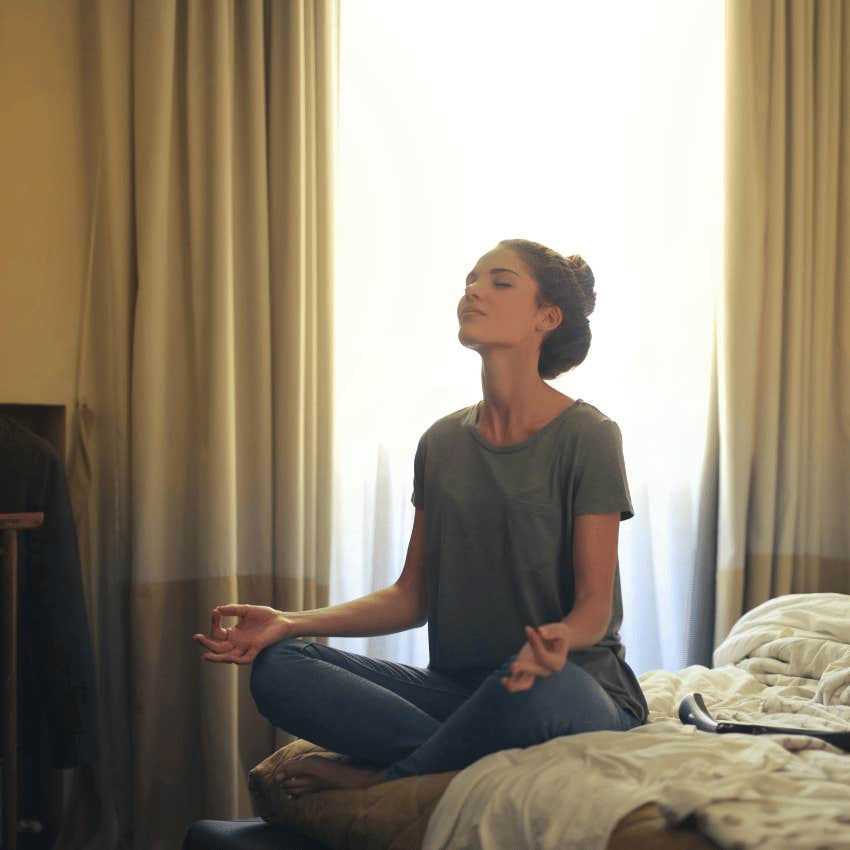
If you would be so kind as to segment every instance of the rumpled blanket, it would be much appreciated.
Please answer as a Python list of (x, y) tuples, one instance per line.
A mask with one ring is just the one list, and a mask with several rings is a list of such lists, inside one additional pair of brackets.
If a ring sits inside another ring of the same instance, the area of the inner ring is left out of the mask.
[[(813, 685), (815, 689), (813, 701), (825, 705), (850, 705), (850, 597), (842, 594), (823, 593), (786, 595), (772, 599), (744, 614), (737, 622), (713, 656), (713, 666), (734, 665), (749, 671), (760, 681), (767, 685), (785, 684), (794, 685), (797, 679), (807, 679), (804, 686)], [(818, 720), (829, 720), (831, 713), (817, 713)], [(804, 701), (790, 704), (793, 714)], [(765, 707), (764, 711), (773, 712), (773, 708)]]
[(624, 815), (647, 802), (656, 802), (671, 826), (691, 817), (701, 831), (722, 848), (750, 850), (850, 848), (850, 755), (823, 741), (804, 735), (707, 734), (678, 721), (678, 704), (687, 693), (701, 692), (714, 718), (799, 728), (850, 731), (850, 597), (840, 594), (794, 594), (771, 600), (744, 615), (715, 652), (713, 669), (695, 665), (675, 673), (656, 669), (638, 677), (650, 708), (649, 723), (628, 732), (598, 732), (556, 738), (538, 746), (494, 752), (459, 772), (451, 781), (429, 820), (422, 850), (516, 850), (519, 846), (543, 850), (604, 850), (613, 829)]

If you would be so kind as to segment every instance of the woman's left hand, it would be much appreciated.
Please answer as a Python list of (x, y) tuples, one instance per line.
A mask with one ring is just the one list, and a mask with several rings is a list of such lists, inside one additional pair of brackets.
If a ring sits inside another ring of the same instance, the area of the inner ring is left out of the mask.
[(511, 666), (511, 677), (502, 677), (501, 683), (510, 692), (521, 691), (530, 689), (536, 676), (547, 676), (562, 669), (566, 662), (569, 649), (568, 628), (563, 622), (543, 624), (537, 630), (530, 626), (525, 627), (527, 641), (520, 650)]

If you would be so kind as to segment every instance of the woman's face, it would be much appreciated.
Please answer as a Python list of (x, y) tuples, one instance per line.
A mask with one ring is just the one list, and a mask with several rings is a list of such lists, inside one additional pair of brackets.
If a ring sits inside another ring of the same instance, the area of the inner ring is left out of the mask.
[[(459, 339), (463, 346), (478, 350), (492, 346), (513, 347), (525, 344), (538, 349), (543, 335), (557, 325), (560, 319), (560, 310), (556, 307), (537, 308), (538, 285), (517, 253), (505, 246), (491, 251), (481, 257), (466, 279), (465, 292), (458, 303)], [(557, 311), (557, 320), (553, 311)]]

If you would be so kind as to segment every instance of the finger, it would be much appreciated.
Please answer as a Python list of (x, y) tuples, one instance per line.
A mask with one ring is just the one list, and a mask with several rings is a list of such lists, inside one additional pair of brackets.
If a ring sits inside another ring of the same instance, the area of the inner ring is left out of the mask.
[(536, 658), (527, 656), (518, 657), (510, 664), (510, 670), (522, 671), (524, 670), (539, 675), (547, 672), (551, 672), (549, 667), (541, 663)]
[(546, 624), (536, 629), (546, 647), (551, 647), (553, 651), (560, 653), (565, 645), (565, 638), (562, 632), (556, 628), (552, 628), (557, 624)]
[[(560, 671), (566, 663), (569, 653), (569, 647), (566, 638), (556, 629), (552, 629), (550, 625), (544, 625), (539, 628), (538, 631), (542, 638), (544, 647), (551, 646), (549, 653), (549, 661), (547, 662), (553, 671)], [(546, 634), (552, 635), (547, 639)]]
[(288, 780), (283, 783), (283, 787), (287, 794), (293, 797), (297, 797), (309, 792), (319, 790), (321, 786), (311, 777), (305, 777), (292, 780)]
[(551, 651), (548, 646), (546, 641), (543, 637), (541, 632), (530, 626), (526, 626), (525, 630), (528, 641), (535, 655), (546, 657), (550, 655)]
[(528, 640), (536, 659), (545, 667), (550, 670), (554, 669), (557, 663), (557, 653), (548, 650), (542, 638), (536, 629), (526, 625), (526, 633)]
[(206, 660), (217, 662), (225, 662), (240, 663), (239, 660), (242, 656), (231, 652), (226, 654), (222, 653), (205, 653), (202, 657)]
[(250, 647), (243, 648), (241, 647), (234, 647), (232, 645), (227, 655), (229, 659), (242, 664), (250, 651)]
[(244, 654), (237, 662), (244, 665), (254, 662), (253, 661), (259, 653), (259, 650), (253, 649)]
[(203, 653), (205, 654), (201, 657), (205, 660), (213, 662), (222, 662), (228, 660), (224, 654), (216, 653)]
[(241, 617), (245, 616), (247, 606), (238, 604), (231, 604), (227, 605), (223, 605), (219, 606), (215, 609), (224, 616), (234, 616)]
[(236, 659), (236, 664), (250, 664), (257, 656), (256, 650), (251, 649), (247, 649), (239, 655)]
[(535, 662), (531, 661), (517, 661), (512, 664), (511, 669), (515, 675), (522, 674), (527, 674), (535, 676), (547, 676), (553, 673), (551, 669)]
[(532, 686), (534, 677), (530, 677), (526, 680), (519, 677), (502, 677), (501, 682), (505, 689), (511, 692), (524, 691)]
[(213, 640), (200, 633), (193, 635), (193, 639), (214, 652), (224, 652), (232, 650), (232, 644), (228, 641), (217, 641)]
[(210, 636), (217, 640), (227, 640), (227, 631), (221, 627), (221, 614), (218, 608), (212, 611)]
[(537, 676), (535, 673), (526, 671), (520, 671), (516, 677), (519, 682), (523, 683), (532, 684)]
[(550, 660), (548, 655), (545, 654), (545, 650), (541, 650), (539, 644), (532, 643), (534, 639), (529, 630), (527, 646), (531, 652), (523, 652), (518, 655), (514, 663), (522, 670), (523, 665), (528, 665), (529, 669), (536, 674), (542, 675), (544, 670), (550, 672), (554, 669), (554, 665)]
[(514, 676), (503, 676), (501, 680), (503, 686), (506, 690), (512, 692), (522, 690), (526, 690), (526, 688), (522, 686), (524, 673)]

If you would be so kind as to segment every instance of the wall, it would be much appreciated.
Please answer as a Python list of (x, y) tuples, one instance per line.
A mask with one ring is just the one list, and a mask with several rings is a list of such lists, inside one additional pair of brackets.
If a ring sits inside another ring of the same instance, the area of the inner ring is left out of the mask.
[(90, 187), (86, 185), (83, 158), (81, 67), (78, 45), (77, 4), (61, 0), (0, 1), (0, 403), (62, 404), (72, 412), (81, 303), (86, 270)]

